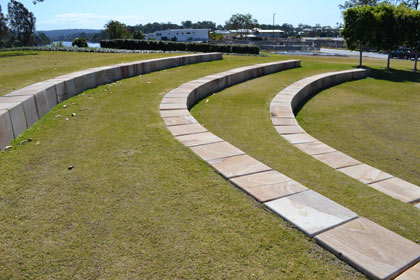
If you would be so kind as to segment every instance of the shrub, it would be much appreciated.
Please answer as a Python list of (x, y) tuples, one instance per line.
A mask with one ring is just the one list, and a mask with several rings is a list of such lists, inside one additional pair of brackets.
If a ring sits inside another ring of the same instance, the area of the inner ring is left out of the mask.
[(156, 41), (146, 40), (124, 39), (117, 39), (115, 40), (104, 40), (100, 42), (101, 48), (119, 49), (134, 50), (150, 50), (173, 51), (203, 52), (219, 52), (228, 53), (251, 54), (259, 54), (259, 49), (257, 46), (249, 45), (221, 45), (201, 43), (185, 43), (169, 41)]
[(84, 48), (88, 47), (88, 45), (85, 39), (83, 38), (76, 38), (72, 43), (73, 48), (75, 46), (82, 48)]

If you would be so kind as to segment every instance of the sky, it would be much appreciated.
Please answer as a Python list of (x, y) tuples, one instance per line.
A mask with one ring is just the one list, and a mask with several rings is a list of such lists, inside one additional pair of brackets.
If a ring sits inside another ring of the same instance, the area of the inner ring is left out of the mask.
[[(222, 25), (235, 13), (249, 13), (261, 23), (272, 24), (273, 20), (273, 15), (275, 12), (275, 24), (291, 23), (295, 26), (301, 23), (312, 25), (318, 24), (334, 26), (343, 21), (338, 5), (342, 4), (345, 0), (262, 0), (258, 1), (252, 0), (214, 0), (206, 1), (178, 0), (174, 1), (162, 0), (145, 0), (44, 0), (44, 2), (33, 5), (32, 0), (20, 0), (37, 18), (37, 30), (71, 29), (75, 28), (92, 29), (101, 29), (110, 20), (117, 20), (128, 25), (145, 24), (151, 22), (170, 22), (178, 24), (188, 19), (194, 22), (206, 20), (215, 22)], [(8, 0), (0, 0), (0, 5), (6, 14)]]

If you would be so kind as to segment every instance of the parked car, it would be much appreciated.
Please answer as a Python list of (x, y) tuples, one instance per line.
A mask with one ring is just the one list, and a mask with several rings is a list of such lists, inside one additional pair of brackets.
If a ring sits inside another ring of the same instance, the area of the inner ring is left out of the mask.
[(398, 48), (398, 49), (391, 52), (391, 58), (407, 59), (411, 59), (410, 60), (415, 58), (415, 52), (412, 51), (412, 50), (404, 48)]

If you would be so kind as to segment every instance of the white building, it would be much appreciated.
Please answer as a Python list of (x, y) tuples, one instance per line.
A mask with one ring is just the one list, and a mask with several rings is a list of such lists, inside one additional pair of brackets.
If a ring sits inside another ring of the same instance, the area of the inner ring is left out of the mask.
[(153, 33), (146, 34), (146, 40), (163, 40), (183, 42), (192, 41), (209, 41), (210, 37), (210, 29), (171, 29), (173, 30), (157, 31)]

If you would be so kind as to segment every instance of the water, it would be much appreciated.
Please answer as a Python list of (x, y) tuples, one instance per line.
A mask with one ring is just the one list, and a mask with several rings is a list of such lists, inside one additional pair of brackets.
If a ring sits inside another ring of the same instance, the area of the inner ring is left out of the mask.
[[(98, 43), (96, 43), (88, 42), (88, 47), (95, 48), (100, 48), (100, 44)], [(72, 47), (72, 42), (68, 41), (62, 41), (63, 46), (66, 47)], [(53, 42), (54, 44), (58, 44), (60, 42)]]

